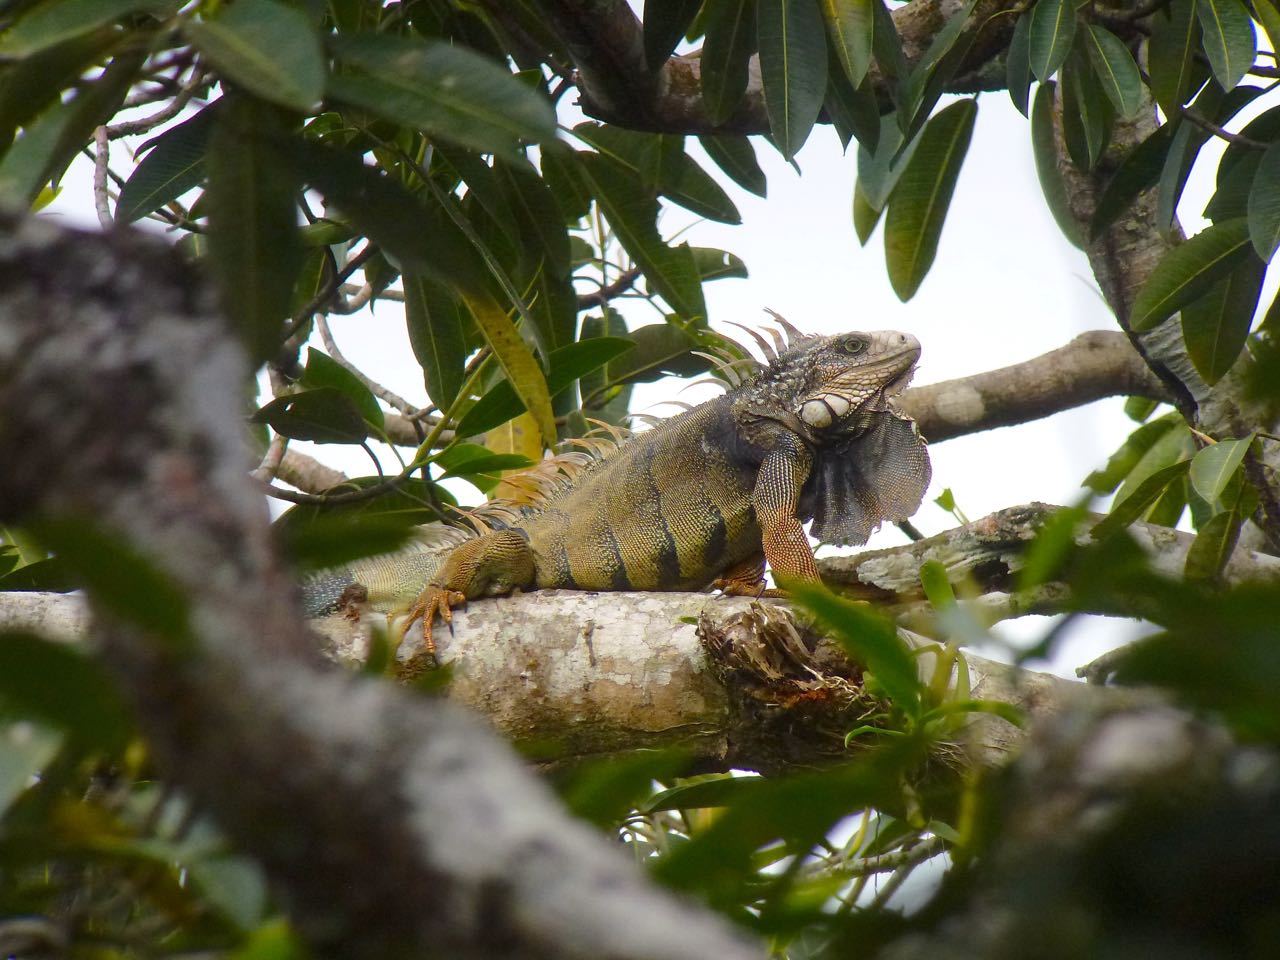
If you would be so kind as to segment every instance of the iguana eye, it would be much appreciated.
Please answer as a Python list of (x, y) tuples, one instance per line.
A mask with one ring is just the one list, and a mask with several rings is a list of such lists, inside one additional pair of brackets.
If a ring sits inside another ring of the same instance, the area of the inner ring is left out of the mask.
[(858, 337), (849, 337), (842, 341), (840, 345), (841, 350), (850, 355), (857, 355), (863, 353), (867, 347), (867, 342), (864, 338)]

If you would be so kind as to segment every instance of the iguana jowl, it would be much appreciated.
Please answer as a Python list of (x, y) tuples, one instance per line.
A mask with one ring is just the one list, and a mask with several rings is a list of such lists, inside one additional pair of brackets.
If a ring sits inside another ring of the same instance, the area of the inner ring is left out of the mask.
[(469, 539), (448, 532), (442, 550), (427, 541), (415, 551), (377, 558), (312, 578), (304, 586), (309, 612), (320, 613), (352, 583), (364, 585), (375, 608), (397, 607), (410, 613), (402, 631), (421, 617), (429, 648), (431, 626), (437, 614), (450, 621), (450, 608), (476, 598), (545, 587), (596, 590), (692, 590), (714, 585), (730, 593), (755, 594), (761, 589), (766, 560), (779, 582), (820, 580), (803, 522), (812, 519), (815, 538), (834, 544), (862, 544), (883, 520), (904, 520), (918, 509), (931, 474), (927, 450), (912, 421), (893, 410), (892, 399), (908, 384), (921, 348), (911, 334), (883, 331), (822, 337), (794, 337), (783, 353), (731, 391), (632, 437), (609, 455), (591, 463), (536, 506), (509, 511), (503, 528)]

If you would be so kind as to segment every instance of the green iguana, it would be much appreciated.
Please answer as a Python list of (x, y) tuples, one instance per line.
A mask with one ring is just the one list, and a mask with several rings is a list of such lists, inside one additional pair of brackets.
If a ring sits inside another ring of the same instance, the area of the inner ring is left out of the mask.
[(803, 522), (812, 519), (815, 538), (833, 544), (862, 544), (883, 520), (905, 520), (918, 509), (931, 474), (926, 446), (911, 420), (894, 410), (893, 399), (909, 382), (921, 349), (914, 336), (898, 332), (848, 333), (830, 337), (802, 336), (779, 318), (791, 335), (789, 344), (776, 335), (778, 354), (744, 381), (723, 367), (733, 386), (728, 392), (637, 434), (597, 459), (570, 453), (562, 476), (534, 505), (488, 504), (479, 510), (491, 531), (478, 535), (439, 525), (424, 527), (411, 549), (311, 575), (302, 586), (310, 615), (328, 613), (356, 596), (375, 609), (409, 614), (399, 637), (420, 617), (428, 650), (435, 616), (451, 622), (451, 608), (468, 600), (532, 589), (694, 591), (711, 586), (732, 594), (761, 594), (766, 560), (779, 582), (820, 580)]

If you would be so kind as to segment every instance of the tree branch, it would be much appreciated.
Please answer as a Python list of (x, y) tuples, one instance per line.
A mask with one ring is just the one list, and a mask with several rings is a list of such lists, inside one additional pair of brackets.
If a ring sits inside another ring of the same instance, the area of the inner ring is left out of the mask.
[(241, 848), (257, 856), (318, 953), (366, 959), (408, 954), (465, 957), (744, 958), (760, 954), (717, 919), (652, 888), (642, 874), (602, 837), (567, 817), (546, 789), (505, 746), (459, 709), (316, 663), (288, 572), (275, 557), (262, 497), (244, 474), (239, 403), (248, 374), (245, 358), (225, 324), (212, 318), (212, 299), (172, 250), (134, 234), (79, 235), (37, 220), (9, 221), (0, 244), (0, 444), (0, 520), (96, 528), (141, 558), (184, 598), (165, 629), (142, 626), (119, 602), (90, 588), (98, 649), (131, 700), (160, 771), (213, 813)]

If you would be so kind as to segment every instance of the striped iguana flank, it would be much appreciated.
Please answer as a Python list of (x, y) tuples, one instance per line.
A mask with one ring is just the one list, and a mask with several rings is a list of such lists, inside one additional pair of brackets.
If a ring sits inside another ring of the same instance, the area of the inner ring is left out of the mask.
[(409, 613), (399, 637), (420, 617), (428, 650), (435, 616), (451, 621), (451, 608), (476, 598), (508, 594), (517, 589), (695, 590), (713, 586), (731, 594), (760, 594), (766, 560), (778, 582), (820, 580), (803, 522), (812, 519), (815, 538), (833, 544), (862, 544), (883, 520), (905, 520), (918, 509), (931, 474), (927, 450), (913, 422), (893, 408), (893, 398), (908, 385), (921, 349), (913, 335), (890, 331), (805, 337), (793, 334), (778, 356), (726, 393), (630, 438), (611, 453), (575, 470), (534, 506), (482, 508), (494, 529), (480, 536), (431, 524), (409, 549), (311, 576), (302, 585), (309, 614), (330, 612), (354, 592), (375, 609)]

